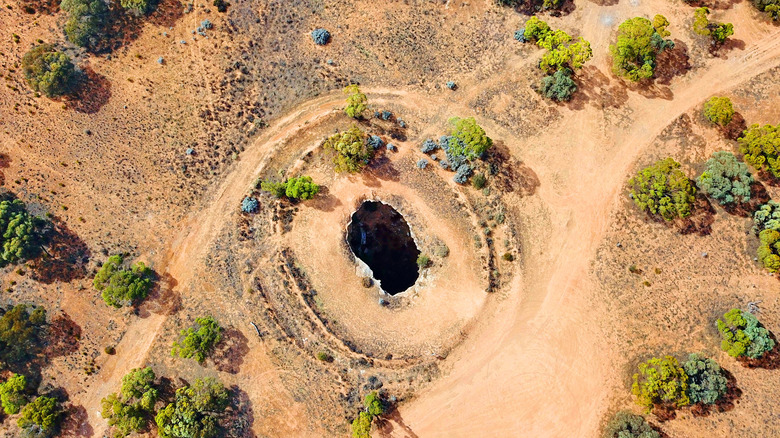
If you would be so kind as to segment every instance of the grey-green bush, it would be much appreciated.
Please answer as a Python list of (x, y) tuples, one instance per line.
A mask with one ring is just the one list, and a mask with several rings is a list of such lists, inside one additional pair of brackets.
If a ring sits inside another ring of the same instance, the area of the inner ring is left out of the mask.
[(692, 404), (700, 403), (710, 405), (715, 403), (727, 393), (727, 380), (720, 366), (712, 359), (701, 356), (693, 352), (682, 366), (688, 376), (688, 395)]
[(634, 414), (627, 411), (619, 411), (610, 421), (605, 428), (602, 435), (603, 438), (661, 438), (660, 433), (656, 431), (648, 424), (643, 416)]
[(754, 223), (753, 231), (757, 234), (766, 229), (770, 229), (780, 231), (780, 204), (772, 199), (765, 204), (761, 205), (754, 213), (753, 219)]
[(751, 185), (754, 180), (746, 164), (738, 160), (732, 153), (724, 151), (714, 152), (712, 157), (707, 161), (705, 170), (696, 180), (698, 188), (708, 195), (716, 200), (722, 205), (727, 205), (735, 203), (745, 203), (750, 201), (751, 195)]

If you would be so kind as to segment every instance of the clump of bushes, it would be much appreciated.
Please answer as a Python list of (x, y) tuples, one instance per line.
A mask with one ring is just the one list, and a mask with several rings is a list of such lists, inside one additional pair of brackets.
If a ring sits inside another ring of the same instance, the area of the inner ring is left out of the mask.
[(417, 262), (418, 267), (423, 269), (428, 267), (429, 265), (430, 267), (431, 262), (430, 258), (426, 255), (424, 254), (420, 254), (417, 258), (416, 262)]
[(714, 152), (712, 157), (706, 163), (705, 171), (696, 179), (698, 189), (715, 199), (722, 205), (729, 205), (735, 203), (746, 203), (750, 201), (751, 195), (751, 185), (754, 181), (746, 164), (738, 160), (732, 153), (724, 151)]
[(63, 411), (58, 401), (52, 397), (40, 396), (23, 408), (17, 423), (24, 436), (40, 438), (47, 438), (55, 436), (59, 430), (60, 425), (63, 415)]
[(438, 148), (439, 146), (436, 142), (430, 139), (426, 139), (423, 143), (421, 147), (421, 151), (426, 154), (432, 152)]
[(286, 197), (293, 200), (310, 200), (320, 192), (320, 186), (314, 183), (311, 177), (308, 176), (292, 177), (282, 182), (276, 182), (269, 180), (262, 181), (260, 185), (261, 190), (271, 193), (277, 198)]
[(26, 363), (32, 357), (38, 353), (44, 340), (46, 325), (46, 310), (42, 307), (29, 306), (25, 304), (19, 304), (5, 310), (0, 319), (0, 362), (6, 366)]
[(569, 101), (573, 95), (577, 90), (577, 86), (575, 82), (572, 78), (572, 73), (570, 69), (563, 68), (550, 75), (546, 75), (541, 79), (540, 90), (541, 94), (550, 99), (558, 102)]
[(766, 13), (774, 20), (780, 20), (780, 0), (752, 0), (753, 5), (760, 11)]
[(717, 327), (722, 337), (721, 348), (731, 356), (736, 358), (753, 359), (759, 359), (775, 347), (775, 342), (771, 337), (769, 331), (761, 325), (757, 318), (752, 314), (735, 308), (730, 310), (724, 314), (723, 319), (717, 319)]
[(181, 331), (181, 341), (174, 342), (171, 354), (183, 358), (193, 358), (201, 364), (209, 354), (210, 354), (222, 338), (222, 329), (218, 322), (211, 316), (196, 319), (197, 330), (190, 328)]
[(31, 89), (51, 98), (71, 93), (77, 82), (77, 72), (69, 56), (59, 51), (52, 44), (40, 44), (29, 51), (22, 57), (22, 69), (26, 80)]
[(9, 264), (18, 264), (37, 257), (41, 254), (43, 246), (46, 240), (47, 229), (50, 225), (48, 221), (30, 214), (22, 201), (15, 199), (0, 202), (0, 266), (5, 266)]
[(115, 427), (114, 438), (124, 437), (133, 432), (140, 432), (145, 429), (154, 411), (154, 406), (158, 399), (158, 390), (154, 382), (156, 377), (154, 371), (149, 367), (144, 368), (135, 368), (123, 377), (120, 393), (113, 393), (101, 400), (102, 409), (101, 416), (108, 421), (109, 426)]
[(744, 154), (744, 161), (760, 171), (765, 171), (775, 178), (780, 178), (780, 125), (773, 126), (769, 125), (759, 126), (757, 123), (749, 127), (738, 140), (740, 147), (740, 152)]
[[(109, 11), (107, 3), (102, 0), (62, 0), (60, 8), (68, 14), (64, 30), (67, 40), (78, 46), (90, 49), (94, 49), (105, 35), (105, 29), (107, 24)], [(122, 5), (124, 7), (127, 0), (123, 0)]]
[(93, 284), (94, 288), (102, 293), (102, 297), (106, 304), (117, 308), (132, 305), (146, 298), (153, 285), (152, 277), (154, 273), (142, 262), (138, 262), (129, 269), (122, 267), (123, 259), (122, 255), (113, 255), (106, 261), (94, 277)]
[(368, 137), (367, 142), (368, 146), (369, 146), (376, 150), (380, 148), (384, 145), (384, 141), (378, 136), (376, 135), (372, 135)]
[(255, 198), (250, 196), (246, 196), (242, 201), (241, 206), (241, 210), (246, 213), (254, 213), (258, 210), (259, 206), (259, 201)]
[(730, 36), (734, 34), (732, 23), (720, 23), (710, 22), (707, 17), (710, 11), (707, 7), (700, 7), (695, 10), (694, 15), (693, 30), (696, 34), (704, 36), (709, 36), (714, 44), (722, 44)]
[(472, 186), (476, 189), (481, 189), (485, 187), (487, 181), (485, 175), (481, 173), (477, 173), (472, 179)]
[(772, 199), (765, 204), (761, 205), (754, 213), (753, 217), (754, 223), (753, 231), (757, 234), (766, 229), (770, 229), (780, 231), (780, 204)]
[(602, 435), (603, 438), (661, 438), (660, 433), (651, 427), (643, 416), (634, 414), (627, 411), (619, 411), (609, 422), (606, 426)]
[(703, 114), (712, 123), (723, 127), (729, 124), (733, 118), (734, 112), (733, 106), (731, 100), (727, 97), (717, 97), (713, 96), (705, 102)]
[(7, 415), (13, 415), (19, 413), (22, 407), (26, 405), (29, 401), (27, 396), (28, 384), (26, 377), (23, 375), (12, 373), (8, 379), (0, 385), (0, 403), (2, 404), (3, 412)]
[(712, 359), (703, 357), (693, 352), (683, 366), (688, 378), (688, 394), (692, 404), (699, 404), (712, 405), (725, 395), (727, 391), (727, 380), (718, 364)]
[(680, 169), (680, 164), (671, 158), (667, 158), (639, 171), (636, 176), (629, 180), (629, 184), (632, 188), (631, 195), (635, 203), (641, 210), (653, 215), (657, 215), (667, 221), (671, 221), (677, 218), (684, 218), (690, 215), (696, 191), (686, 176)]
[(372, 422), (375, 417), (383, 415), (386, 411), (387, 407), (383, 400), (379, 397), (378, 393), (374, 391), (365, 396), (364, 403), (364, 408), (353, 421), (351, 426), (353, 438), (370, 438), (370, 433)]
[(454, 181), (459, 184), (465, 184), (473, 172), (472, 168), (468, 163), (464, 163), (459, 166), (456, 170), (455, 176), (453, 178)]
[(367, 98), (365, 94), (361, 92), (357, 84), (353, 84), (345, 87), (344, 92), (347, 96), (347, 105), (344, 110), (348, 116), (357, 119), (361, 119), (365, 110), (367, 109)]
[(663, 39), (671, 34), (666, 29), (669, 23), (663, 15), (656, 15), (652, 21), (642, 17), (636, 17), (626, 20), (619, 26), (616, 44), (610, 46), (610, 51), (613, 57), (613, 70), (615, 74), (635, 82), (640, 80), (652, 78), (656, 64), (655, 61), (658, 54), (667, 49), (673, 49), (674, 41)]
[(417, 161), (416, 166), (417, 168), (421, 169), (425, 169), (427, 166), (428, 165), (428, 161), (425, 159), (421, 159)]
[(355, 126), (345, 131), (334, 135), (330, 137), (324, 142), (323, 147), (327, 149), (333, 149), (336, 153), (334, 160), (335, 168), (336, 172), (348, 172), (353, 173), (361, 171), (368, 163), (374, 155), (374, 148), (370, 147), (367, 142), (367, 137), (365, 133)]
[(446, 87), (451, 90), (455, 90), (457, 87), (456, 83), (453, 81), (450, 81), (446, 82)]
[(668, 356), (661, 358), (653, 358), (639, 365), (639, 372), (634, 374), (633, 379), (632, 393), (637, 397), (636, 403), (646, 408), (648, 413), (654, 405), (663, 405), (677, 407), (685, 406), (691, 404), (688, 395), (688, 377), (676, 358)]
[(220, 429), (220, 420), (228, 406), (229, 398), (228, 392), (222, 384), (214, 378), (207, 377), (200, 379), (196, 379), (192, 385), (176, 389), (174, 400), (158, 412), (155, 419), (159, 435), (163, 438), (189, 438), (193, 437), (206, 438), (213, 438), (219, 435)]
[(331, 37), (330, 32), (323, 28), (319, 28), (311, 31), (311, 36), (315, 44), (320, 45), (324, 45), (329, 42)]

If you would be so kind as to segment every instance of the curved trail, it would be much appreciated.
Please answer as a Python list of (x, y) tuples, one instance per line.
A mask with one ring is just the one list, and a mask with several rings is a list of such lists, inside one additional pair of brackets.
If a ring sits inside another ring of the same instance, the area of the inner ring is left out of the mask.
[[(729, 89), (777, 65), (780, 54), (780, 32), (775, 32), (750, 46), (744, 54), (717, 61), (714, 66), (674, 89), (674, 100), (645, 100), (633, 119), (643, 121), (609, 139), (616, 146), (603, 162), (568, 163), (580, 168), (565, 170), (577, 175), (578, 187), (559, 191), (542, 183), (538, 196), (559, 216), (569, 220), (554, 226), (560, 235), (552, 245), (543, 244), (537, 271), (523, 285), (522, 295), (515, 290), (486, 327), (473, 334), (452, 358), (468, 355), (467, 360), (453, 362), (452, 371), (408, 407), (400, 409), (408, 427), (421, 436), (484, 436), (487, 429), (491, 435), (516, 436), (520, 430), (523, 436), (583, 436), (595, 430), (607, 394), (605, 385), (583, 379), (593, 369), (607, 369), (593, 355), (596, 338), (587, 328), (587, 268), (608, 225), (611, 209), (633, 162), (659, 132), (681, 114), (716, 92)], [(198, 273), (192, 267), (198, 265), (273, 150), (300, 129), (338, 109), (344, 96), (338, 92), (315, 98), (279, 120), (247, 148), (222, 182), (214, 187), (202, 210), (193, 213), (180, 225), (181, 232), (171, 244), (162, 264), (177, 283), (176, 291), (187, 294)], [(79, 396), (97, 436), (108, 427), (99, 414), (101, 399), (121, 386), (121, 379), (131, 368), (143, 366), (168, 315), (152, 313), (149, 317), (132, 322), (117, 348), (117, 354), (103, 363), (98, 384)], [(443, 105), (431, 96), (409, 92), (365, 88), (366, 93), (406, 99), (411, 104), (469, 111), (466, 106), (447, 102)], [(523, 156), (524, 160), (542, 176), (555, 176), (547, 161)], [(579, 150), (596, 150), (599, 139), (575, 138), (567, 155)], [(570, 117), (561, 129), (575, 128), (586, 120), (584, 111)], [(559, 145), (561, 140), (551, 132), (536, 141)], [(512, 136), (498, 126), (496, 136)]]

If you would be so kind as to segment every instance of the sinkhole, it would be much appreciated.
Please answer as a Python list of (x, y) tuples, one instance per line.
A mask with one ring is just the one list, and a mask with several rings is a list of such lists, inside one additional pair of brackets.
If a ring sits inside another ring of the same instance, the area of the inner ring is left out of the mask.
[(391, 296), (404, 291), (416, 283), (419, 273), (417, 259), (420, 253), (411, 234), (411, 229), (401, 214), (389, 205), (375, 201), (365, 201), (353, 214), (347, 229), (347, 241), (353, 253), (369, 267), (373, 273), (373, 278), (379, 282), (382, 289)]

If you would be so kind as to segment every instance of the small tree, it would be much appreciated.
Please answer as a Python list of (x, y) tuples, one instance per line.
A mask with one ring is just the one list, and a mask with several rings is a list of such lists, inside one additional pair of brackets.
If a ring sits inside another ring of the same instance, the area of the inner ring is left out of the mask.
[(2, 246), (0, 254), (0, 266), (21, 263), (27, 260), (32, 259), (40, 255), (45, 239), (46, 229), (48, 222), (27, 212), (25, 204), (19, 200), (6, 201), (0, 202), (0, 242)]
[(624, 77), (634, 82), (652, 77), (654, 73), (656, 56), (665, 49), (674, 48), (674, 42), (663, 39), (670, 35), (666, 28), (669, 20), (658, 14), (653, 21), (640, 17), (636, 17), (625, 21), (619, 26), (616, 44), (610, 46), (610, 50), (613, 57), (613, 70), (616, 75)]
[(347, 105), (344, 110), (347, 115), (352, 118), (359, 119), (363, 117), (363, 113), (367, 108), (367, 96), (361, 92), (357, 84), (353, 84), (348, 86), (344, 89), (344, 93), (347, 94)]
[(120, 3), (123, 8), (132, 12), (137, 15), (141, 15), (147, 13), (152, 7), (151, 0), (120, 0)]
[(577, 91), (577, 86), (571, 75), (571, 71), (567, 69), (562, 69), (555, 72), (554, 74), (543, 77), (541, 81), (540, 92), (546, 97), (552, 100), (560, 102), (565, 101), (569, 101), (574, 93)]
[(734, 112), (733, 106), (731, 100), (727, 97), (712, 97), (704, 104), (704, 116), (712, 123), (723, 127), (729, 124), (733, 118)]
[(123, 384), (120, 392), (111, 394), (102, 400), (102, 417), (108, 420), (108, 424), (115, 428), (113, 436), (117, 438), (126, 436), (133, 432), (142, 432), (146, 427), (149, 419), (154, 410), (154, 406), (158, 398), (158, 391), (154, 384), (155, 374), (150, 367), (133, 369), (123, 377)]
[(7, 310), (0, 318), (0, 358), (4, 364), (15, 364), (27, 362), (29, 358), (34, 357), (39, 350), (45, 334), (46, 312), (44, 308), (29, 306), (25, 304), (19, 304)]
[(627, 411), (619, 411), (609, 422), (605, 428), (602, 437), (605, 438), (661, 438), (660, 433), (653, 429), (647, 422), (643, 416), (634, 414)]
[(361, 171), (368, 163), (374, 155), (374, 149), (368, 146), (366, 142), (367, 138), (365, 133), (355, 126), (348, 130), (334, 135), (330, 137), (324, 142), (323, 147), (327, 149), (332, 149), (337, 152), (334, 161), (336, 172), (346, 172), (355, 173)]
[(207, 377), (202, 379), (196, 379), (192, 385), (183, 387), (176, 390), (174, 401), (159, 411), (155, 418), (159, 435), (163, 438), (212, 438), (217, 436), (219, 431), (219, 421), (228, 404), (228, 393), (222, 384), (215, 379)]
[(62, 0), (59, 8), (68, 13), (68, 17), (64, 29), (67, 40), (80, 47), (95, 48), (103, 37), (108, 16), (108, 7), (106, 2), (102, 0)]
[(654, 405), (669, 405), (680, 407), (691, 404), (687, 394), (688, 386), (688, 376), (675, 358), (670, 355), (663, 358), (653, 358), (639, 365), (639, 372), (633, 375), (634, 382), (632, 388), (632, 392), (637, 398), (637, 404), (644, 407), (649, 412)]
[(353, 421), (351, 426), (353, 438), (370, 438), (370, 432), (373, 419), (371, 415), (364, 411), (360, 411), (358, 415)]
[(715, 403), (727, 393), (727, 380), (718, 364), (712, 359), (703, 357), (693, 352), (683, 366), (688, 378), (688, 394), (692, 404), (702, 403), (701, 404), (711, 405)]
[(735, 308), (725, 313), (722, 320), (717, 319), (717, 328), (721, 335), (722, 339), (721, 348), (731, 356), (737, 358), (744, 358), (757, 359), (773, 349), (775, 345), (774, 341), (771, 337), (769, 331), (763, 327), (755, 316), (750, 313)]
[(102, 292), (102, 297), (106, 304), (118, 308), (133, 304), (146, 298), (152, 286), (152, 271), (142, 262), (138, 262), (129, 269), (122, 268), (123, 259), (122, 255), (113, 255), (105, 262), (96, 275), (93, 281), (93, 285), (95, 289)]
[(211, 315), (203, 318), (196, 318), (196, 324), (200, 327), (196, 330), (189, 328), (181, 331), (182, 342), (176, 341), (173, 346), (172, 355), (177, 355), (183, 358), (193, 358), (202, 363), (222, 338), (222, 329), (217, 321)]
[(754, 213), (753, 219), (754, 223), (753, 231), (757, 234), (766, 229), (771, 229), (776, 231), (780, 231), (780, 204), (772, 199), (765, 204), (761, 205)]
[(58, 431), (62, 415), (62, 410), (57, 400), (50, 397), (42, 396), (37, 398), (22, 409), (20, 418), (18, 419), (17, 424), (27, 436), (39, 438), (46, 438), (54, 436)]
[(364, 405), (366, 408), (366, 412), (373, 417), (379, 416), (385, 413), (386, 408), (384, 402), (381, 400), (376, 391), (374, 391), (368, 394), (367, 394), (364, 400)]
[(755, 124), (749, 127), (738, 140), (740, 146), (740, 150), (744, 155), (744, 160), (755, 168), (762, 171), (766, 171), (776, 178), (780, 178), (780, 125), (775, 126), (769, 125), (760, 126)]
[(464, 158), (465, 160), (470, 161), (480, 157), (491, 147), (493, 143), (492, 139), (487, 136), (483, 128), (477, 124), (473, 117), (465, 118), (454, 117), (449, 120), (451, 127), (450, 137), (448, 143), (448, 148), (446, 152), (449, 160), (450, 155)]
[(696, 190), (685, 175), (680, 169), (680, 164), (671, 158), (667, 158), (639, 171), (637, 175), (628, 182), (632, 187), (631, 194), (635, 203), (641, 210), (653, 215), (658, 215), (667, 221), (688, 217), (691, 213), (691, 207), (695, 197)]
[(780, 20), (780, 0), (752, 0), (753, 5), (760, 11), (767, 13), (773, 20)]
[(547, 23), (535, 16), (532, 16), (526, 23), (524, 34), (525, 38), (530, 41), (538, 41), (544, 39), (551, 30), (550, 26)]
[(701, 7), (695, 10), (694, 14), (693, 31), (699, 35), (706, 36), (710, 36), (715, 44), (722, 44), (730, 36), (734, 33), (732, 23), (718, 23), (710, 22), (707, 17), (710, 11), (707, 7)]
[(772, 229), (765, 229), (759, 233), (760, 244), (757, 251), (758, 259), (769, 272), (775, 273), (780, 271), (780, 231)]
[(28, 399), (25, 393), (27, 389), (27, 381), (25, 375), (16, 374), (12, 373), (8, 379), (0, 385), (0, 403), (2, 404), (3, 410), (7, 415), (18, 414), (22, 407), (28, 403)]
[(700, 190), (715, 199), (722, 205), (728, 205), (737, 202), (746, 203), (750, 201), (751, 195), (751, 185), (754, 180), (748, 169), (747, 165), (739, 161), (731, 152), (722, 151), (714, 153), (712, 158), (707, 161), (705, 170), (697, 179), (697, 185)]
[(317, 184), (313, 183), (312, 177), (307, 176), (297, 177), (291, 178), (287, 181), (285, 193), (288, 198), (293, 199), (308, 200), (313, 198), (319, 192), (320, 188)]

